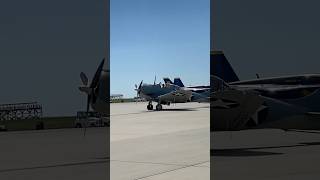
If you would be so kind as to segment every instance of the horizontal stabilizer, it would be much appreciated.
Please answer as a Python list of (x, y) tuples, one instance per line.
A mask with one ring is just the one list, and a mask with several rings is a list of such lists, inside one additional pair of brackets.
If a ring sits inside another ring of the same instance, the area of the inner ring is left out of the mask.
[(226, 89), (230, 88), (229, 87), (229, 86), (225, 81), (220, 78), (216, 76), (212, 75), (210, 78), (212, 88), (213, 86), (213, 91), (220, 91)]

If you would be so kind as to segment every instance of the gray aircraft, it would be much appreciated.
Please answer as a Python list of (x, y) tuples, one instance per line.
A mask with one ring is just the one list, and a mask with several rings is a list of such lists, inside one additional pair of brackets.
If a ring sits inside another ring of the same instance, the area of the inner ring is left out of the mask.
[(211, 82), (212, 94), (211, 99), (212, 127), (212, 131), (238, 130), (257, 128), (275, 128), (287, 130), (289, 129), (310, 130), (320, 130), (320, 107), (317, 102), (320, 102), (320, 75), (316, 74), (311, 74), (258, 79), (252, 80), (240, 81), (230, 65), (221, 51), (215, 51), (211, 53)]
[(87, 112), (89, 112), (90, 107), (97, 112), (98, 112), (107, 116), (109, 116), (110, 110), (110, 106), (109, 85), (109, 81), (110, 83), (109, 75), (109, 71), (104, 69), (104, 67), (105, 59), (103, 59), (95, 73), (91, 82), (89, 86), (88, 81), (88, 79), (85, 73), (81, 72), (80, 76), (83, 84), (79, 89), (82, 93), (83, 92), (87, 94)]
[(153, 110), (153, 108), (152, 101), (157, 102), (156, 109), (157, 110), (162, 110), (162, 105), (169, 105), (172, 103), (183, 103), (190, 102), (191, 100), (192, 92), (176, 85), (170, 83), (160, 84), (162, 83), (156, 84), (154, 80), (154, 84), (143, 84), (142, 80), (139, 86), (135, 85), (137, 93), (137, 97), (138, 96), (145, 99), (149, 102), (147, 106), (148, 111), (149, 110)]
[(167, 77), (162, 79), (165, 81), (163, 82), (176, 85), (185, 89), (185, 90), (189, 90), (192, 91), (192, 95), (191, 100), (193, 102), (209, 102), (210, 92), (210, 86), (185, 86), (180, 78), (174, 78), (174, 82), (172, 82), (170, 78)]

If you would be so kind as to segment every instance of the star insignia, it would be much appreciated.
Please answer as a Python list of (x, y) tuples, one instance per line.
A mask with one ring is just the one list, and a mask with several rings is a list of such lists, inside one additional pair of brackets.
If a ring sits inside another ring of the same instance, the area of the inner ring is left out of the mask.
[(267, 106), (263, 105), (261, 105), (252, 116), (252, 119), (255, 123), (257, 126), (259, 123), (259, 113), (263, 110), (267, 109)]

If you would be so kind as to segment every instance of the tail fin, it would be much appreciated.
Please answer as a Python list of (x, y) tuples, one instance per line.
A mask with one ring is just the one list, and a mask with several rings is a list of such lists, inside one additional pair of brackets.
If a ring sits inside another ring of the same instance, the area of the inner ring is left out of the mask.
[(173, 84), (173, 82), (169, 79), (171, 78), (166, 78), (168, 77), (164, 78), (163, 79), (165, 83)]
[(221, 78), (222, 79), (226, 82), (232, 82), (239, 81), (239, 79), (222, 51), (211, 51), (210, 54), (210, 59), (211, 63), (210, 66), (211, 72), (210, 74)]
[(174, 84), (180, 87), (184, 87), (184, 85), (181, 80), (180, 78), (174, 78)]

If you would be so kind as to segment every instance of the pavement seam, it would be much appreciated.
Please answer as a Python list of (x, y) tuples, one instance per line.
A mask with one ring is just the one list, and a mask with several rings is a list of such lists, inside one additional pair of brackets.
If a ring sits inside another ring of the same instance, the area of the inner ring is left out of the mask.
[(149, 175), (134, 179), (134, 180), (138, 180), (147, 178), (163, 174), (170, 172), (171, 172), (183, 169), (190, 167), (198, 167), (198, 165), (203, 164), (211, 161), (203, 161), (205, 162), (200, 162), (195, 164), (187, 165), (186, 165), (182, 167), (169, 170), (153, 174)]
[(71, 163), (57, 164), (53, 165), (39, 166), (30, 167), (22, 168), (14, 168), (4, 169), (0, 169), (0, 173), (8, 172), (19, 171), (27, 170), (42, 169), (51, 168), (60, 167), (77, 166), (81, 165), (96, 164), (100, 164), (109, 162), (109, 160), (105, 160), (101, 161), (101, 160), (99, 161), (91, 161), (85, 162)]

